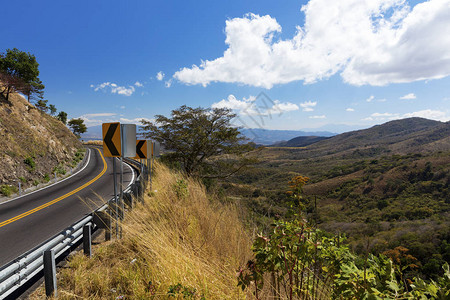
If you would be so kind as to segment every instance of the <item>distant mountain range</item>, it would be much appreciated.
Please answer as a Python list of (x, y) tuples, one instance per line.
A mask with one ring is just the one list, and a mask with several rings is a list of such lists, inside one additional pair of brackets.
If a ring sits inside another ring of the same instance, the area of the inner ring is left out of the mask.
[(409, 118), (405, 119), (397, 120), (392, 121), (366, 129), (348, 132), (325, 139), (309, 145), (305, 150), (301, 151), (296, 154), (299, 157), (305, 158), (310, 157), (343, 155), (350, 156), (370, 157), (382, 154), (393, 153), (401, 154), (427, 152), (446, 151), (450, 148), (450, 122), (442, 122), (430, 120), (422, 118)]
[[(266, 145), (270, 145), (281, 142), (286, 141), (301, 136), (318, 136), (329, 137), (337, 134), (326, 131), (309, 132), (292, 130), (278, 130), (256, 129), (242, 129), (241, 133), (245, 136), (251, 141), (257, 144)], [(81, 135), (82, 139), (102, 139), (102, 126), (100, 125), (88, 127), (87, 133)]]
[[(244, 128), (240, 132), (251, 141), (257, 144), (278, 146), (285, 147), (301, 147), (308, 146), (308, 150), (311, 150), (311, 155), (318, 155), (342, 152), (347, 152), (358, 148), (358, 151), (371, 153), (388, 152), (418, 152), (429, 149), (432, 150), (447, 149), (450, 142), (450, 123), (436, 121), (420, 118), (409, 118), (407, 119), (395, 120), (366, 129), (351, 131), (339, 134), (326, 131), (271, 130), (255, 128), (251, 129)], [(89, 127), (86, 133), (82, 135), (83, 139), (102, 139), (102, 127), (99, 125)]]

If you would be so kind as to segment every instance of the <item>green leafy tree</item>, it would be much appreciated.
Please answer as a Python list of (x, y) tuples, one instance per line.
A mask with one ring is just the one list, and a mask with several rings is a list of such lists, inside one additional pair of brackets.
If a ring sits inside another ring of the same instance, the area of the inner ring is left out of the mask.
[(55, 106), (56, 105), (51, 104), (48, 106), (49, 112), (50, 110), (50, 115), (53, 115), (51, 116), (55, 115), (55, 114), (57, 110)]
[(169, 153), (165, 156), (172, 161), (178, 162), (182, 167), (187, 175), (195, 175), (205, 178), (226, 177), (236, 172), (246, 165), (255, 161), (244, 156), (252, 147), (242, 143), (247, 139), (240, 135), (239, 129), (231, 126), (231, 120), (236, 116), (228, 109), (223, 108), (217, 109), (194, 108), (184, 105), (172, 111), (170, 118), (158, 114), (154, 122), (142, 120), (144, 135), (149, 138), (159, 141)]
[(84, 120), (80, 118), (76, 118), (78, 119), (71, 119), (68, 123), (69, 126), (72, 130), (75, 135), (79, 138), (80, 136), (80, 134), (85, 133), (87, 130), (87, 128), (85, 124), (84, 125)]
[(47, 105), (48, 100), (46, 100), (40, 99), (42, 100), (38, 100), (35, 105), (37, 109), (39, 109), (41, 111), (46, 113), (48, 111), (49, 107)]
[(62, 122), (62, 123), (66, 125), (67, 123), (67, 113), (63, 111), (60, 111), (57, 116), (56, 118)]
[(28, 96), (29, 102), (31, 98), (36, 95), (40, 100), (43, 96), (43, 92), (44, 86), (38, 77), (39, 75), (38, 63), (35, 56), (29, 53), (24, 52), (15, 48), (13, 49), (7, 49), (5, 53), (0, 54), (0, 79), (4, 86), (2, 93), (6, 95), (6, 100), (9, 100), (9, 94), (13, 91), (18, 91), (23, 93)]

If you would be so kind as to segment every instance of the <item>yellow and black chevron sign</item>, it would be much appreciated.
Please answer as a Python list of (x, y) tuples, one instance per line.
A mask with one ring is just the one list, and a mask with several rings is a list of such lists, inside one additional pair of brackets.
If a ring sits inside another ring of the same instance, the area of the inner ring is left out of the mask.
[(147, 140), (136, 140), (136, 155), (135, 159), (143, 159), (150, 158), (150, 153), (147, 153), (148, 146), (147, 145)]
[(103, 146), (103, 150), (104, 156), (109, 157), (121, 157), (121, 132), (120, 134), (121, 127), (119, 122), (115, 122), (113, 123), (102, 123)]

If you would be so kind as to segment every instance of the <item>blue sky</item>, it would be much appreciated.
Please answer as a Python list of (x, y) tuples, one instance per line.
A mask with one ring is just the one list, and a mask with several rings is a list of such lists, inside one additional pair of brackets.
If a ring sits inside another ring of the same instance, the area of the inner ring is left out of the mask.
[(4, 2), (2, 18), (0, 52), (13, 47), (35, 54), (40, 64), (40, 77), (46, 86), (45, 97), (60, 110), (66, 111), (70, 118), (83, 117), (89, 127), (110, 121), (135, 122), (143, 118), (150, 119), (157, 114), (168, 115), (171, 110), (183, 105), (209, 107), (230, 107), (239, 115), (236, 124), (256, 128), (305, 130), (310, 129), (323, 129), (336, 132), (367, 127), (394, 119), (417, 116), (443, 121), (450, 120), (450, 0), (410, 1), (395, 0), (223, 1), (19, 1)]

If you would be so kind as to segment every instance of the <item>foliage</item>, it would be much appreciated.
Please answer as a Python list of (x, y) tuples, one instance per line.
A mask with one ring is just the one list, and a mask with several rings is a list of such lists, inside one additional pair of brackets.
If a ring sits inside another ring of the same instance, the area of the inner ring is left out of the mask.
[(80, 118), (76, 118), (78, 119), (72, 119), (68, 122), (68, 126), (72, 129), (73, 132), (79, 139), (80, 135), (80, 134), (85, 133), (87, 130), (87, 128), (85, 124), (84, 125), (84, 120)]
[[(426, 282), (417, 277), (409, 281), (405, 280), (404, 274), (410, 269), (417, 267), (414, 263), (416, 259), (407, 253), (408, 249), (401, 246), (385, 253), (390, 257), (383, 255), (375, 255), (368, 253), (362, 258), (352, 253), (339, 235), (330, 235), (309, 225), (299, 212), (291, 221), (274, 221), (273, 230), (267, 235), (258, 235), (253, 244), (252, 249), (255, 257), (248, 261), (245, 268), (240, 268), (238, 278), (238, 285), (244, 290), (252, 288), (257, 299), (262, 299), (263, 295), (277, 299), (402, 299), (447, 299), (450, 295), (450, 276), (448, 264), (443, 264), (444, 276), (438, 277), (437, 281)], [(291, 180), (290, 185), (291, 190), (296, 188), (296, 182), (304, 182), (299, 180)], [(293, 193), (293, 197), (299, 197)]]
[(53, 116), (56, 112), (57, 110), (55, 105), (54, 104), (50, 104), (48, 107), (49, 111), (50, 111), (50, 115)]
[(48, 111), (49, 107), (47, 105), (48, 100), (45, 100), (41, 99), (37, 101), (35, 107), (36, 105), (36, 108), (45, 113)]
[(205, 297), (199, 294), (196, 288), (192, 287), (184, 286), (180, 283), (179, 283), (175, 285), (170, 285), (167, 292), (167, 295), (173, 297), (182, 296), (183, 299), (205, 299)]
[(176, 181), (176, 182), (173, 186), (175, 192), (178, 199), (181, 199), (179, 200), (186, 198), (189, 194), (189, 192), (187, 182), (182, 179), (180, 179)]
[(9, 94), (13, 91), (18, 91), (23, 93), (28, 96), (28, 100), (35, 95), (37, 95), (37, 99), (42, 98), (44, 86), (38, 77), (39, 75), (38, 64), (35, 56), (29, 53), (24, 52), (15, 48), (13, 49), (7, 49), (5, 53), (0, 54), (0, 80), (4, 83), (5, 87), (2, 93), (6, 92), (6, 100), (9, 100)]
[(30, 171), (34, 170), (36, 165), (32, 157), (28, 157), (24, 159), (24, 163), (27, 165), (28, 165)]
[[(244, 158), (243, 154), (249, 151), (249, 146), (241, 143), (246, 139), (240, 135), (239, 129), (231, 126), (231, 120), (236, 116), (229, 109), (221, 108), (210, 109), (198, 108), (192, 108), (184, 105), (179, 108), (172, 111), (170, 118), (157, 114), (155, 122), (142, 120), (145, 136), (157, 140), (163, 145), (166, 150), (172, 151), (166, 155), (172, 160), (178, 161), (182, 166), (187, 175), (196, 175), (204, 177), (217, 177), (226, 176), (240, 169), (251, 161)], [(223, 159), (212, 159), (220, 154)]]
[(63, 164), (61, 163), (58, 164), (58, 165), (54, 167), (53, 172), (54, 173), (61, 175), (65, 175), (66, 173), (66, 171)]
[(0, 193), (7, 197), (8, 197), (13, 193), (17, 192), (17, 187), (9, 185), (1, 185), (0, 188)]
[(67, 113), (63, 111), (60, 111), (56, 117), (59, 120), (64, 124), (66, 125), (67, 121)]

